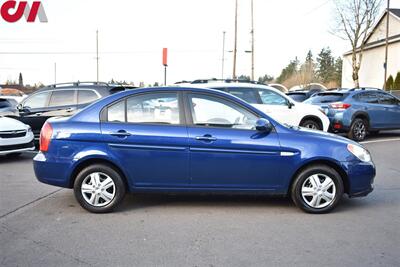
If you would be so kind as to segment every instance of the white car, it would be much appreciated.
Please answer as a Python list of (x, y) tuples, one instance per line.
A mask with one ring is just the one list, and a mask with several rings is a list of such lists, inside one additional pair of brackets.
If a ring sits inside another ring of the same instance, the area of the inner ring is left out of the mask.
[(210, 88), (224, 91), (236, 96), (249, 103), (279, 122), (291, 125), (326, 131), (328, 131), (330, 123), (329, 119), (321, 108), (313, 105), (296, 102), (278, 90), (272, 87), (255, 83), (235, 82), (218, 82), (214, 80), (202, 80), (193, 82), (190, 85), (186, 84), (181, 86)]
[(34, 150), (35, 149), (33, 132), (29, 126), (17, 120), (11, 118), (5, 117), (0, 116), (0, 155), (7, 155), (5, 154), (17, 155), (24, 151)]

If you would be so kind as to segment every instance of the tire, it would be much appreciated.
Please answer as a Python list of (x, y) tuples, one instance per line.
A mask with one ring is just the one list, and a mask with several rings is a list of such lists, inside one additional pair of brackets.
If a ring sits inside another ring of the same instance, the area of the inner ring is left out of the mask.
[[(303, 170), (296, 176), (291, 189), (291, 197), (296, 206), (308, 213), (320, 214), (329, 212), (335, 208), (343, 196), (344, 190), (343, 180), (336, 170), (326, 165), (313, 165)], [(316, 177), (319, 182), (315, 187), (312, 179)], [(326, 200), (330, 198), (330, 202)], [(324, 182), (326, 183), (324, 187)]]
[(93, 213), (105, 213), (113, 211), (122, 201), (126, 192), (126, 186), (120, 174), (110, 166), (102, 164), (95, 164), (90, 166), (89, 166), (80, 171), (76, 177), (74, 184), (74, 195), (79, 204), (85, 209)]
[(359, 118), (355, 118), (350, 127), (350, 130), (348, 134), (348, 137), (353, 140), (358, 141), (362, 141), (366, 138), (368, 129), (368, 123), (366, 120)]
[(310, 119), (305, 119), (307, 120), (302, 121), (300, 125), (302, 127), (312, 129), (319, 130), (323, 130), (321, 125), (318, 121)]

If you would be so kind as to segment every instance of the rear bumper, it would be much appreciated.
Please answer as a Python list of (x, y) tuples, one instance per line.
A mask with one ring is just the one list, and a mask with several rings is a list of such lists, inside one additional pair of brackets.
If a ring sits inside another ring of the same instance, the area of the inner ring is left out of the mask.
[(33, 166), (36, 178), (41, 182), (44, 183), (57, 186), (69, 188), (70, 186), (69, 176), (73, 166), (73, 162), (70, 160), (65, 160), (52, 158), (45, 154), (40, 152), (33, 158)]

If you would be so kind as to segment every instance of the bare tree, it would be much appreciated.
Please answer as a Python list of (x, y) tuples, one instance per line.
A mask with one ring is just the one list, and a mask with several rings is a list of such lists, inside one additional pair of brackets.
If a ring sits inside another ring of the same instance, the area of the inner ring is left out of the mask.
[(352, 77), (355, 87), (359, 87), (359, 71), (361, 66), (363, 53), (366, 40), (370, 31), (374, 25), (378, 16), (382, 0), (334, 0), (335, 8), (335, 16), (337, 19), (337, 25), (332, 33), (341, 38), (350, 41), (352, 49)]

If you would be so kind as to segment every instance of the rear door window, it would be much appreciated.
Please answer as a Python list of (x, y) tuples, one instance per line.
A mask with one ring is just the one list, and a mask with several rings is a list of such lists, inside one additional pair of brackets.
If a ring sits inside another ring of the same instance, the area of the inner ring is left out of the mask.
[(98, 99), (99, 98), (97, 94), (94, 91), (90, 90), (79, 90), (78, 93), (78, 104), (85, 104), (90, 103)]
[(396, 98), (388, 94), (384, 93), (378, 93), (379, 98), (379, 102), (380, 104), (389, 105), (397, 105), (399, 102)]
[(312, 104), (321, 103), (330, 103), (343, 101), (346, 98), (347, 94), (339, 93), (320, 93), (315, 95), (311, 98), (307, 99), (304, 103)]
[(360, 102), (372, 104), (379, 104), (379, 98), (377, 93), (373, 92), (362, 92), (364, 93), (360, 93), (354, 96), (355, 99)]
[(65, 106), (76, 105), (76, 90), (60, 90), (56, 91), (53, 91), (50, 100), (49, 105), (50, 107)]

